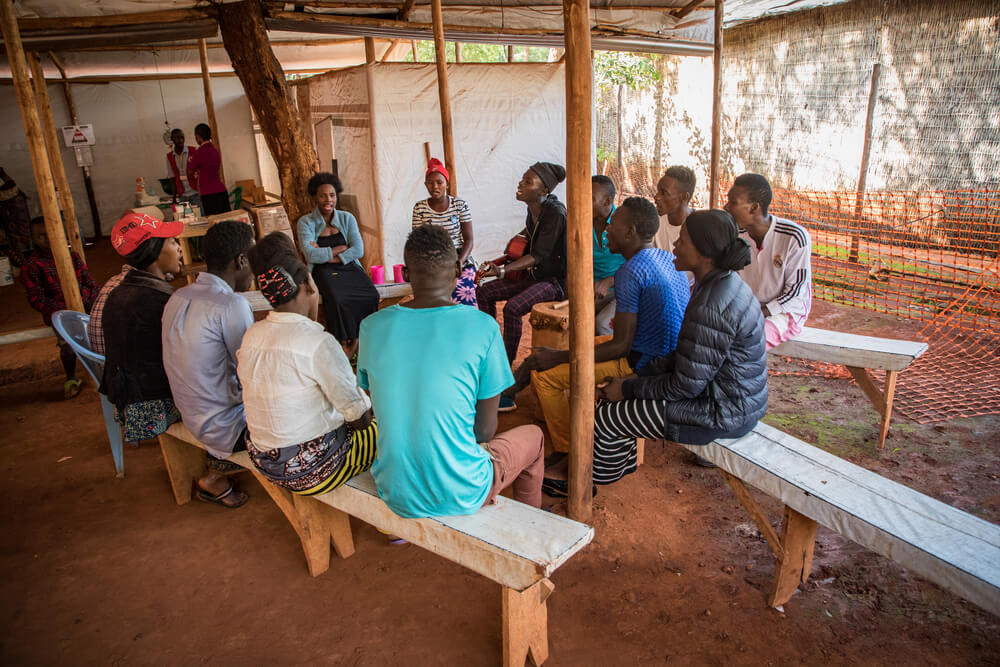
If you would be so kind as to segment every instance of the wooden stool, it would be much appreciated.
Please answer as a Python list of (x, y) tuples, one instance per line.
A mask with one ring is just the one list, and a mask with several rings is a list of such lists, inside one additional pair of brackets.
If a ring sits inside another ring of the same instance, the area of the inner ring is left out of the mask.
[(569, 315), (567, 307), (568, 301), (560, 302), (544, 302), (536, 304), (532, 309), (529, 320), (532, 330), (532, 346), (540, 346), (563, 350), (569, 350)]

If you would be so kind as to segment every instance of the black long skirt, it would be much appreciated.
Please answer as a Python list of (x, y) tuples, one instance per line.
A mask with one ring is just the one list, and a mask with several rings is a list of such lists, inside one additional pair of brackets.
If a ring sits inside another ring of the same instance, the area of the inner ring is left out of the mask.
[(361, 320), (378, 310), (379, 294), (366, 273), (361, 267), (353, 263), (345, 265), (329, 263), (314, 265), (312, 274), (322, 297), (327, 330), (339, 341), (353, 340), (358, 337)]

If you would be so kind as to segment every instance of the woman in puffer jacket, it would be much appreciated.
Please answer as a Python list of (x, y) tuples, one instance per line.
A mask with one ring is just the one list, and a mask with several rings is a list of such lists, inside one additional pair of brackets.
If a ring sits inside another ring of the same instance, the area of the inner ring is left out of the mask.
[(595, 420), (593, 476), (596, 484), (609, 484), (636, 470), (636, 438), (661, 439), (702, 446), (718, 438), (738, 438), (750, 432), (766, 411), (768, 394), (763, 315), (753, 293), (736, 272), (750, 263), (750, 246), (738, 236), (738, 228), (729, 214), (719, 209), (694, 212), (687, 219), (674, 248), (676, 269), (694, 274), (695, 286), (680, 329), (676, 351), (646, 364), (638, 375), (606, 380), (599, 389)]

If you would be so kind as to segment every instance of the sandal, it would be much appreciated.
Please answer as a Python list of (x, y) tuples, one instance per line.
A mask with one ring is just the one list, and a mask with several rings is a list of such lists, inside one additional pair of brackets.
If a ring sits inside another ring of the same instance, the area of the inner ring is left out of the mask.
[(242, 501), (235, 504), (230, 504), (223, 501), (232, 494), (237, 491), (235, 484), (231, 482), (226, 490), (216, 495), (204, 490), (195, 482), (195, 488), (198, 499), (208, 503), (217, 504), (226, 508), (235, 509), (245, 504), (250, 497), (244, 493)]
[[(568, 482), (564, 480), (553, 479), (549, 478), (543, 478), (542, 491), (548, 496), (556, 498), (568, 498)], [(592, 497), (596, 496), (596, 485), (592, 485)]]
[(64, 399), (70, 399), (76, 396), (80, 393), (82, 386), (82, 381), (75, 378), (65, 380), (64, 387)]

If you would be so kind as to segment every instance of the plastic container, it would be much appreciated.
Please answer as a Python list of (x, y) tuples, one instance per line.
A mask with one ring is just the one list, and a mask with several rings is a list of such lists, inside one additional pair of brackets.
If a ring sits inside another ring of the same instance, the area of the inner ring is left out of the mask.
[(406, 282), (403, 277), (403, 269), (405, 265), (401, 264), (397, 264), (393, 266), (393, 278), (395, 283), (402, 283)]
[(370, 267), (370, 272), (372, 283), (378, 285), (384, 283), (384, 265), (374, 265)]

